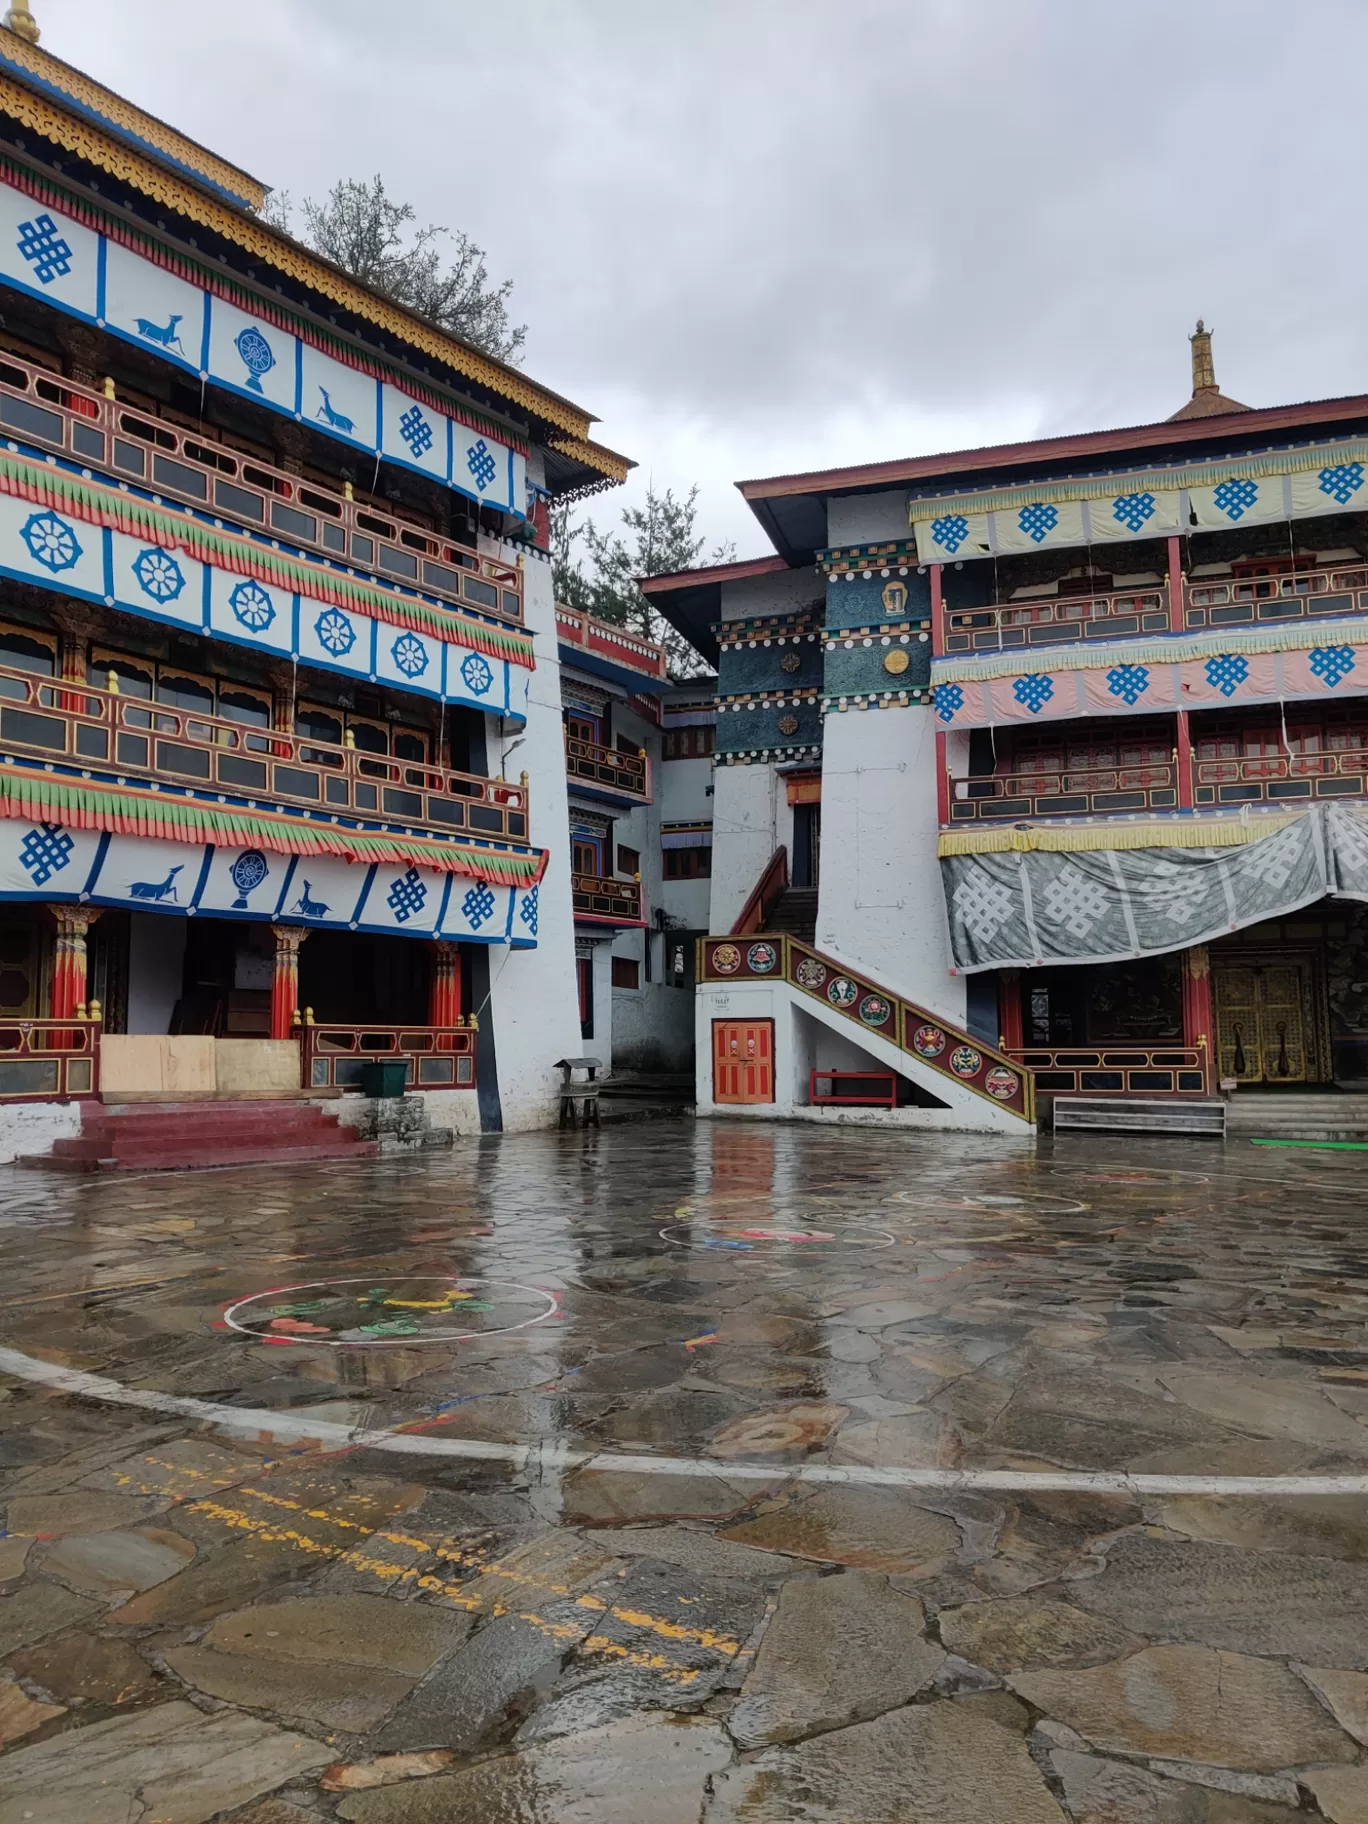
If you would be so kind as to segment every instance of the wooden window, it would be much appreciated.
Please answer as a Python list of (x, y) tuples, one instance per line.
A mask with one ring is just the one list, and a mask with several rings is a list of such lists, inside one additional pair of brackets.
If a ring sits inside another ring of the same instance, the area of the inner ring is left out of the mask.
[(585, 712), (573, 710), (566, 713), (565, 724), (568, 735), (573, 739), (594, 744), (601, 744), (601, 727), (599, 719)]
[(295, 733), (310, 739), (338, 746), (343, 745), (343, 726), (341, 718), (337, 713), (314, 706), (302, 705), (297, 708), (295, 719)]
[(601, 878), (601, 843), (596, 839), (573, 834), (572, 839), (572, 871), (578, 874)]
[(421, 763), (426, 763), (428, 755), (426, 736), (419, 731), (405, 728), (398, 728), (393, 731), (392, 746), (394, 757), (404, 760)]
[(255, 727), (269, 727), (271, 720), (271, 706), (269, 701), (242, 690), (222, 685), (219, 692), (219, 716), (225, 719)]
[(619, 844), (617, 848), (617, 869), (618, 873), (634, 877), (640, 873), (640, 852), (632, 848)]
[(714, 750), (714, 728), (709, 725), (665, 731), (662, 737), (662, 759), (667, 760), (710, 756)]
[(212, 683), (186, 674), (177, 670), (164, 670), (159, 667), (156, 690), (157, 700), (170, 706), (212, 715), (215, 707), (215, 692)]
[(640, 963), (634, 959), (615, 956), (611, 959), (611, 977), (613, 989), (637, 990), (640, 985)]
[(664, 851), (664, 879), (669, 880), (680, 880), (709, 878), (711, 874), (711, 848), (691, 848), (687, 849), (672, 849)]
[(56, 646), (52, 639), (12, 627), (1, 627), (0, 632), (0, 665), (41, 675), (52, 676), (56, 671)]

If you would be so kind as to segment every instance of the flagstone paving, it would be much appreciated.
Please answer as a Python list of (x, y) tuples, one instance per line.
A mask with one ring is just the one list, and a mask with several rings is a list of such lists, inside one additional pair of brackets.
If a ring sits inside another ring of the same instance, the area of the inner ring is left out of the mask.
[[(606, 1130), (465, 1141), (448, 1154), (287, 1169), (67, 1182), (0, 1170), (0, 1346), (149, 1397), (142, 1408), (59, 1390), (18, 1371), (0, 1378), (0, 1824), (755, 1824), (1282, 1824), (1368, 1820), (1368, 1497), (1283, 1487), (1271, 1493), (890, 1485), (880, 1471), (1111, 1472), (1175, 1476), (1368, 1476), (1368, 1175), (1352, 1153), (1083, 1138), (1031, 1146), (964, 1136), (661, 1121)], [(302, 1438), (288, 1429), (299, 1416), (340, 1430)]]

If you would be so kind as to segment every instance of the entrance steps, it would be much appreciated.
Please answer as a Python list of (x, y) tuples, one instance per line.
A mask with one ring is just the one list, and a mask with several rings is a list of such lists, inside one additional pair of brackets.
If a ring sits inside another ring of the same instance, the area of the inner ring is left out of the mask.
[(1368, 1095), (1341, 1093), (1264, 1092), (1240, 1089), (1230, 1098), (1227, 1129), (1230, 1136), (1290, 1139), (1368, 1141)]
[(770, 933), (786, 933), (810, 944), (814, 942), (818, 907), (818, 889), (789, 886), (783, 893), (771, 911), (765, 929)]
[(1227, 1105), (1219, 1100), (1190, 1100), (1175, 1097), (1149, 1100), (1126, 1097), (1092, 1098), (1056, 1095), (1053, 1102), (1053, 1124), (1055, 1132), (1078, 1131), (1148, 1133), (1159, 1135), (1222, 1138), (1227, 1131)]
[(143, 1102), (125, 1105), (83, 1105), (81, 1135), (57, 1140), (50, 1154), (21, 1156), (16, 1163), (45, 1170), (79, 1174), (116, 1171), (166, 1171), (256, 1165), (368, 1159), (379, 1151), (376, 1142), (360, 1140), (353, 1129), (341, 1125), (335, 1116), (309, 1101), (237, 1101), (204, 1099), (190, 1102)]

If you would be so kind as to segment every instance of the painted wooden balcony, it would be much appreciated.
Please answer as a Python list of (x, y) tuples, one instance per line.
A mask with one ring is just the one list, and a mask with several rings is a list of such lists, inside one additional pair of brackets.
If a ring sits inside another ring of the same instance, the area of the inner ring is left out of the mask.
[(574, 919), (578, 923), (594, 923), (625, 927), (643, 924), (641, 882), (573, 873), (572, 878), (572, 898)]
[(1177, 807), (1177, 768), (1172, 762), (1102, 767), (1047, 769), (1038, 765), (1028, 771), (951, 779), (950, 817), (952, 825), (1024, 820), (1057, 816), (1100, 816), (1170, 809)]
[(342, 747), (8, 668), (0, 668), (0, 763), (53, 762), (176, 787), (249, 794), (255, 800), (419, 827), (439, 836), (475, 836), (524, 845), (530, 836), (528, 787)]
[(578, 652), (660, 681), (668, 679), (665, 648), (621, 626), (603, 622), (558, 603), (556, 609), (557, 637), (559, 646), (570, 649), (564, 656), (572, 661)]
[(1197, 806), (1267, 802), (1295, 804), (1315, 800), (1368, 797), (1368, 748), (1358, 746), (1317, 751), (1245, 756), (1199, 757), (1194, 764), (1194, 798)]
[(1251, 573), (1226, 577), (1189, 580), (1185, 586), (1184, 621), (1188, 630), (1281, 623), (1285, 621), (1368, 613), (1368, 568), (1341, 566), (1329, 567), (1273, 566), (1250, 567)]
[(946, 607), (944, 615), (944, 649), (946, 653), (984, 652), (1044, 647), (1093, 639), (1109, 639), (1169, 631), (1169, 590), (1163, 585), (1140, 590), (1110, 591), (1091, 595), (1035, 597), (969, 609)]
[(650, 763), (644, 752), (631, 752), (605, 746), (573, 736), (567, 732), (565, 739), (567, 778), (572, 789), (581, 795), (617, 805), (630, 806), (645, 805), (651, 803), (651, 780)]
[(1036, 1092), (1116, 1096), (1209, 1093), (1209, 1063), (1206, 1048), (1179, 1045), (1140, 1047), (1126, 1045), (1011, 1048), (1007, 1054), (1017, 1067), (1033, 1073)]
[(299, 1029), (303, 1086), (308, 1090), (360, 1089), (365, 1065), (375, 1063), (395, 1063), (404, 1065), (406, 1090), (476, 1088), (476, 1019), (453, 1026), (400, 1025), (382, 1022), (365, 1025), (314, 1023), (311, 1009)]
[(210, 429), (191, 430), (131, 408), (0, 350), (0, 427), (30, 444), (64, 454), (80, 464), (151, 489), (159, 496), (228, 518), (243, 528), (276, 535), (297, 547), (364, 570), (380, 581), (518, 623), (523, 619), (523, 579), (521, 570), (243, 453), (216, 439)]

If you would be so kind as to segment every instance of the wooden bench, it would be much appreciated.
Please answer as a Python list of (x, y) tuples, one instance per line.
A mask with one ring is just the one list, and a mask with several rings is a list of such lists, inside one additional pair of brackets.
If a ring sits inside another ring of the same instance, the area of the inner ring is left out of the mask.
[[(556, 1067), (562, 1071), (562, 1084), (560, 1095), (559, 1127), (600, 1126), (599, 1098), (602, 1085), (596, 1079), (596, 1073), (603, 1066), (597, 1058), (583, 1057), (559, 1060)], [(583, 1078), (577, 1078), (576, 1072), (585, 1072)]]
[[(810, 1103), (814, 1106), (865, 1106), (895, 1108), (897, 1094), (897, 1073), (884, 1071), (866, 1072), (838, 1069), (814, 1070), (810, 1077)], [(869, 1088), (857, 1087), (854, 1094), (843, 1091), (840, 1085), (869, 1085)], [(830, 1086), (826, 1092), (820, 1092), (818, 1086), (823, 1081)]]

